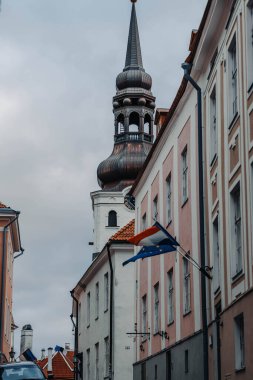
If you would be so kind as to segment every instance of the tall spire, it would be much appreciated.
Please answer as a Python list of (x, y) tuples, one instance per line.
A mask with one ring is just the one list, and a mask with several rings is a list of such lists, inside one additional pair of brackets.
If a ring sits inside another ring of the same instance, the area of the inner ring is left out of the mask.
[(134, 183), (152, 146), (153, 140), (153, 128), (154, 120), (155, 98), (151, 92), (152, 82), (152, 77), (143, 69), (140, 43), (136, 13), (135, 4), (136, 0), (131, 0), (132, 4), (132, 9), (125, 67), (123, 71), (117, 76), (116, 83), (116, 94), (113, 98), (114, 128), (115, 128), (114, 139), (114, 147), (110, 156), (99, 165), (97, 172), (99, 184), (104, 191), (120, 191)]
[(136, 68), (143, 69), (142, 57), (138, 27), (135, 5), (135, 1), (131, 0), (132, 4), (132, 10), (130, 24), (128, 42), (126, 58), (124, 71), (129, 69)]

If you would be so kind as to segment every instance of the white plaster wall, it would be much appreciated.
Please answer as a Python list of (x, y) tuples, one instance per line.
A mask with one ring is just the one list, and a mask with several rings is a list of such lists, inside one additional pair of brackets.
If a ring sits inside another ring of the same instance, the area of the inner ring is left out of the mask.
[[(92, 203), (93, 203), (94, 225), (94, 252), (100, 252), (103, 248), (108, 240), (113, 235), (130, 221), (134, 218), (134, 211), (127, 208), (124, 204), (124, 197), (122, 192), (110, 192), (99, 191), (91, 193)], [(111, 210), (117, 211), (117, 217), (118, 227), (108, 227), (108, 215)]]
[[(122, 262), (129, 258), (133, 253), (133, 248), (129, 246), (121, 248), (118, 244), (119, 249), (112, 249), (112, 260), (114, 271), (114, 310), (113, 329), (114, 333), (113, 337), (114, 373), (114, 379), (131, 380), (133, 376), (132, 367), (134, 360), (134, 349), (133, 338), (129, 338), (125, 333), (134, 330), (134, 308), (135, 296), (134, 298), (135, 282), (134, 265), (122, 266)], [(103, 380), (105, 373), (105, 348), (104, 339), (109, 336), (109, 320), (110, 316), (109, 311), (104, 312), (104, 276), (108, 271), (109, 277), (109, 286), (110, 284), (110, 270), (108, 260), (99, 269), (94, 266), (93, 277), (85, 283), (86, 287), (82, 292), (79, 298), (81, 305), (79, 319), (79, 341), (78, 348), (79, 352), (83, 352), (83, 380), (87, 379), (86, 374), (86, 355), (87, 349), (90, 349), (90, 371), (91, 379), (95, 379), (95, 344), (99, 342), (99, 378)], [(95, 308), (95, 289), (97, 281), (99, 284), (99, 317), (96, 321)], [(91, 297), (90, 326), (87, 328), (87, 294), (90, 292)], [(101, 254), (107, 255), (105, 251)]]

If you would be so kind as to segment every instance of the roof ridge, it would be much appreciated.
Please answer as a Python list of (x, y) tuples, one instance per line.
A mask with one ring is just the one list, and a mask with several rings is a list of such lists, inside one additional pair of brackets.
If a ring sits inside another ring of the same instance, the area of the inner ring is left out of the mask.
[(68, 362), (67, 359), (68, 359), (61, 351), (60, 353), (67, 365), (71, 371), (74, 371), (73, 367), (72, 369)]

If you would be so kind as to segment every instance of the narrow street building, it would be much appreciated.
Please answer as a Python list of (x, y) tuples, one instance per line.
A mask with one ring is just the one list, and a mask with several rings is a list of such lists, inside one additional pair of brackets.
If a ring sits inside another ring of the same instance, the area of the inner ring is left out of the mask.
[[(253, 244), (253, 42), (252, 38), (253, 24), (253, 0), (209, 0), (198, 30), (192, 32), (186, 63), (190, 64), (189, 73), (202, 90), (205, 212), (205, 231), (206, 261), (213, 279), (207, 280), (207, 299), (209, 380), (251, 379), (253, 375), (253, 326), (252, 322), (253, 300), (252, 254)], [(203, 358), (201, 299), (201, 276), (198, 270), (177, 252), (137, 261), (137, 316), (136, 321), (137, 331), (144, 333), (137, 338), (137, 359), (134, 365), (134, 380), (166, 380), (203, 379)], [(135, 232), (140, 232), (153, 224), (154, 219), (159, 221), (180, 243), (184, 249), (196, 262), (201, 263), (199, 234), (198, 149), (197, 91), (184, 78), (169, 110), (158, 109), (156, 115), (158, 136), (139, 176), (130, 193), (135, 197), (136, 213)]]
[(16, 211), (0, 203), (0, 362), (5, 361), (10, 359), (10, 353), (13, 347), (13, 334), (15, 327), (12, 310), (13, 298), (13, 266), (14, 260), (20, 251), (22, 252), (20, 237), (19, 224), (18, 220), (19, 212)]

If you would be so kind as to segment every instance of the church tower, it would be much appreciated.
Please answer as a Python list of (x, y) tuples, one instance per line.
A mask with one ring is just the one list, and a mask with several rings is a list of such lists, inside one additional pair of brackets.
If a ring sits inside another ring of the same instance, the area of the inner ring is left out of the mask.
[(152, 81), (151, 76), (145, 72), (143, 65), (139, 35), (135, 4), (136, 0), (132, 2), (132, 9), (125, 66), (122, 72), (117, 76), (116, 83), (116, 95), (113, 99), (113, 108), (115, 124), (114, 143), (113, 153), (104, 161), (99, 166), (97, 172), (99, 184), (103, 190), (120, 191), (133, 184), (151, 148), (153, 141), (153, 132), (155, 99), (151, 93)]
[(92, 193), (91, 195), (93, 207), (95, 228), (94, 231), (94, 243), (96, 252), (100, 251), (108, 240), (118, 229), (122, 227), (134, 218), (134, 212), (128, 209), (124, 204), (124, 197), (129, 189), (133, 184), (153, 144), (153, 130), (154, 120), (155, 98), (151, 92), (152, 82), (151, 76), (145, 72), (143, 65), (135, 4), (137, 0), (131, 0), (132, 4), (132, 8), (125, 65), (123, 71), (117, 76), (116, 83), (116, 94), (113, 99), (114, 127), (114, 146), (111, 155), (98, 166), (97, 172), (98, 182), (102, 190)]

